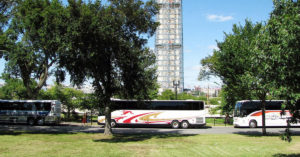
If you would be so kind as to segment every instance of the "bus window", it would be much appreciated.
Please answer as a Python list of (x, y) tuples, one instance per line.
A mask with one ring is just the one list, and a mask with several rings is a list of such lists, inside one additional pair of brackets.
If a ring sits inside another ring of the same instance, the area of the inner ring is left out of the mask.
[(29, 111), (33, 110), (33, 104), (31, 103), (19, 103), (19, 108), (20, 110)]
[(9, 103), (5, 102), (1, 102), (0, 105), (0, 110), (12, 110), (11, 104), (10, 106)]
[(51, 103), (35, 103), (36, 107), (36, 110), (39, 111), (50, 111), (51, 109)]
[(239, 117), (240, 115), (240, 103), (238, 103), (240, 102), (236, 103), (235, 107), (234, 114), (235, 117)]
[(282, 109), (282, 105), (283, 101), (278, 101), (268, 102), (267, 100), (266, 104), (266, 108), (265, 106), (266, 110), (281, 110)]
[(249, 102), (245, 102), (241, 104), (240, 109), (240, 116), (242, 116), (242, 117), (246, 116), (255, 111), (260, 110), (260, 102), (256, 102), (250, 101)]

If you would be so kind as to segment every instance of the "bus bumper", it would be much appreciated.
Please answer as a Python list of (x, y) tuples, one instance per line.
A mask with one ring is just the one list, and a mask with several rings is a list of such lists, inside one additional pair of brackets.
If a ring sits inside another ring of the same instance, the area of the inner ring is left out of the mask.
[(202, 127), (206, 126), (206, 123), (201, 123), (203, 124), (190, 124), (191, 127)]
[(97, 122), (98, 125), (105, 125), (105, 123), (103, 123)]

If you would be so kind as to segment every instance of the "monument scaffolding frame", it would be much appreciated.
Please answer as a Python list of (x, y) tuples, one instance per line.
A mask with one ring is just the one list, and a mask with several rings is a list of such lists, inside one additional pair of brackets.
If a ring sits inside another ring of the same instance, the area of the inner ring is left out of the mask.
[(182, 5), (182, 0), (156, 0), (156, 1), (160, 7), (160, 11), (156, 17), (160, 25), (157, 29), (155, 39), (155, 51), (157, 59), (157, 67), (158, 83), (160, 86), (159, 93), (167, 89), (170, 89), (174, 91), (174, 87), (173, 83), (179, 81), (178, 90), (180, 92), (182, 92), (184, 88), (184, 70), (183, 63), (184, 59), (183, 54), (183, 40)]

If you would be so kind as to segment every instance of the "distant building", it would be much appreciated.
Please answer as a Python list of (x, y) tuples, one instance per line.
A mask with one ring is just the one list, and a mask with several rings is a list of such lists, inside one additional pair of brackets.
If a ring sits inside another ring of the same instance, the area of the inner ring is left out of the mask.
[(204, 88), (199, 86), (195, 86), (193, 91), (197, 91), (199, 93), (203, 93), (207, 96), (212, 97), (219, 97), (220, 91), (221, 93), (221, 88), (217, 87), (211, 87), (213, 88), (205, 87)]

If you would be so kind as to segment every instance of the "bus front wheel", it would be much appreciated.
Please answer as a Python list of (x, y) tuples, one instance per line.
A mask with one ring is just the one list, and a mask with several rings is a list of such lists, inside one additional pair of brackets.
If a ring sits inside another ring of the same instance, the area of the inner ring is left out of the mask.
[(178, 129), (180, 125), (179, 121), (175, 120), (176, 121), (172, 121), (171, 126), (172, 128), (177, 129)]
[(44, 125), (44, 123), (45, 123), (43, 118), (42, 118), (38, 120), (37, 123), (39, 125)]
[(255, 120), (251, 120), (249, 123), (249, 127), (252, 128), (256, 128), (257, 126), (257, 122)]
[(34, 118), (29, 118), (27, 121), (28, 125), (32, 125), (31, 126), (35, 124), (35, 122)]

